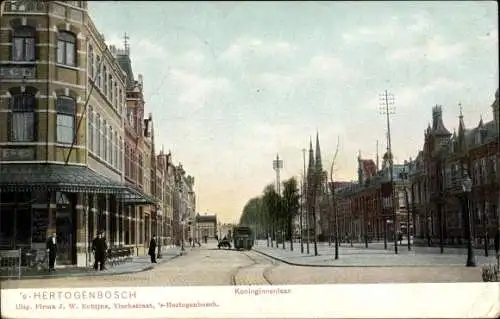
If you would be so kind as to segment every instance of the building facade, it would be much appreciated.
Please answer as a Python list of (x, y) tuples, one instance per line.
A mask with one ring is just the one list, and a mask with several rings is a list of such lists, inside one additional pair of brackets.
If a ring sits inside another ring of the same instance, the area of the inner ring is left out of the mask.
[[(121, 49), (106, 45), (104, 37), (99, 33), (87, 11), (87, 1), (25, 1), (21, 2), (5, 1), (0, 27), (0, 123), (7, 123), (0, 126), (0, 249), (43, 249), (48, 235), (56, 231), (58, 239), (58, 264), (88, 265), (92, 262), (91, 243), (98, 231), (104, 231), (110, 246), (135, 247), (135, 254), (144, 254), (152, 234), (173, 239), (173, 205), (175, 168), (166, 157), (163, 166), (158, 164), (154, 143), (153, 117), (150, 113), (146, 118), (142, 76), (134, 77), (128, 43)], [(194, 179), (185, 179), (186, 188), (185, 208), (193, 218), (195, 208)]]
[[(415, 199), (413, 208), (416, 219), (416, 242), (423, 245), (460, 246), (466, 243), (469, 223), (470, 221), (474, 240), (476, 246), (485, 246), (493, 245), (493, 239), (499, 228), (500, 223), (498, 210), (499, 204), (499, 175), (497, 171), (499, 156), (498, 129), (499, 101), (497, 89), (491, 108), (492, 120), (485, 122), (481, 117), (476, 127), (466, 128), (461, 110), (458, 119), (458, 130), (452, 134), (446, 129), (442, 120), (442, 109), (439, 105), (433, 108), (433, 123), (425, 130), (423, 150), (419, 152), (415, 160), (411, 161), (410, 179), (411, 183), (411, 191)], [(462, 185), (465, 176), (469, 176), (473, 183), (472, 192), (465, 195)], [(470, 201), (468, 209), (466, 198)], [(469, 222), (469, 210), (472, 216)]]
[(194, 237), (202, 241), (205, 237), (209, 239), (214, 239), (217, 234), (217, 215), (208, 215), (205, 213), (204, 215), (196, 214), (196, 236)]

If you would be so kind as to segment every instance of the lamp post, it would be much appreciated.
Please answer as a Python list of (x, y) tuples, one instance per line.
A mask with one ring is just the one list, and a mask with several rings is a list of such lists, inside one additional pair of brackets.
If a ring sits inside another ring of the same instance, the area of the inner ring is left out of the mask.
[(408, 189), (409, 177), (409, 173), (406, 168), (408, 166), (406, 161), (405, 160), (405, 165), (402, 170), (400, 174), (400, 177), (403, 181), (403, 187), (405, 199), (405, 203), (407, 214), (407, 223), (406, 227), (407, 231), (407, 236), (408, 244), (407, 242), (408, 250), (409, 251), (411, 251), (411, 247), (410, 228), (410, 209), (409, 200)]
[(470, 208), (470, 201), (469, 196), (471, 192), (472, 182), (466, 171), (462, 183), (462, 188), (464, 192), (465, 196), (465, 207), (464, 207), (467, 211), (467, 228), (468, 226), (467, 233), (467, 256), (466, 267), (476, 267), (476, 263), (472, 241), (472, 220)]

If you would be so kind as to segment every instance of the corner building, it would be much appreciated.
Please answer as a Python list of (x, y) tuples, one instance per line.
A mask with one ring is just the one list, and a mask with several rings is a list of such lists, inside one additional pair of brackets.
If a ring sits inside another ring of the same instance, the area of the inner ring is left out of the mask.
[(132, 237), (145, 227), (145, 217), (139, 210), (156, 202), (147, 193), (151, 193), (151, 185), (145, 191), (133, 183), (126, 184), (124, 141), (126, 137), (125, 112), (128, 108), (131, 80), (117, 60), (118, 53), (105, 45), (104, 39), (95, 28), (88, 14), (86, 1), (55, 1), (51, 2), (25, 1), (21, 4), (6, 0), (0, 24), (0, 124), (0, 249), (43, 249), (48, 234), (56, 232), (58, 236), (58, 264), (77, 264), (81, 266), (91, 263), (90, 241), (102, 229), (111, 245), (144, 246), (144, 236)]

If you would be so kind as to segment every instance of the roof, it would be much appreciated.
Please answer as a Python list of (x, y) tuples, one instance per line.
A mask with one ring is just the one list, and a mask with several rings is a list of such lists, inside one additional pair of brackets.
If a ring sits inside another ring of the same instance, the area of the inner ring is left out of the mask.
[(132, 66), (130, 58), (128, 54), (118, 54), (116, 58), (118, 63), (125, 73), (126, 73), (127, 77), (126, 81), (127, 87), (127, 89), (131, 89), (134, 88), (134, 75), (132, 70)]
[(196, 218), (196, 222), (201, 223), (217, 223), (217, 216), (215, 215), (197, 215)]
[(49, 164), (7, 164), (3, 163), (0, 167), (0, 190), (8, 192), (29, 192), (39, 190), (46, 191), (50, 191), (102, 193), (123, 193), (124, 187), (120, 182), (114, 181), (92, 170), (85, 166)]
[(124, 184), (119, 181), (115, 181), (85, 166), (50, 164), (7, 164), (3, 163), (0, 167), (0, 191), (5, 192), (29, 192), (36, 191), (90, 193), (114, 194), (126, 204), (153, 204), (157, 201), (148, 196), (131, 184)]

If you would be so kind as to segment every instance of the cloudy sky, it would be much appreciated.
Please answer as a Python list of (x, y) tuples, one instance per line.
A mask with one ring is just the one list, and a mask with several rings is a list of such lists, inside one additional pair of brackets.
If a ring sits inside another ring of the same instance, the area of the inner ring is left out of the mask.
[(303, 164), (301, 151), (319, 131), (324, 164), (329, 167), (339, 139), (340, 145), (336, 168), (337, 180), (352, 180), (356, 175), (356, 157), (359, 149), (364, 157), (375, 158), (377, 139), (382, 153), (386, 146), (385, 119), (379, 109), (379, 93), (387, 89), (395, 96), (395, 113), (391, 120), (393, 153), (397, 162), (415, 155), (423, 143), (423, 132), (431, 118), (432, 105), (443, 105), (445, 123), (451, 132), (458, 124), (458, 102), (462, 103), (467, 126), (478, 125), (481, 114), (486, 121), (492, 118), (490, 106), (498, 85), (498, 9), (495, 2), (273, 2), (89, 2), (91, 16), (108, 43), (122, 47), (124, 33), (129, 34), (134, 72), (144, 76), (147, 112), (153, 112), (157, 146), (172, 150), (175, 162), (182, 162), (189, 173), (195, 176), (198, 212), (215, 212), (225, 221), (236, 221), (246, 201), (261, 192), (266, 185), (274, 180), (272, 161), (278, 151), (284, 162), (282, 177), (300, 176)]

